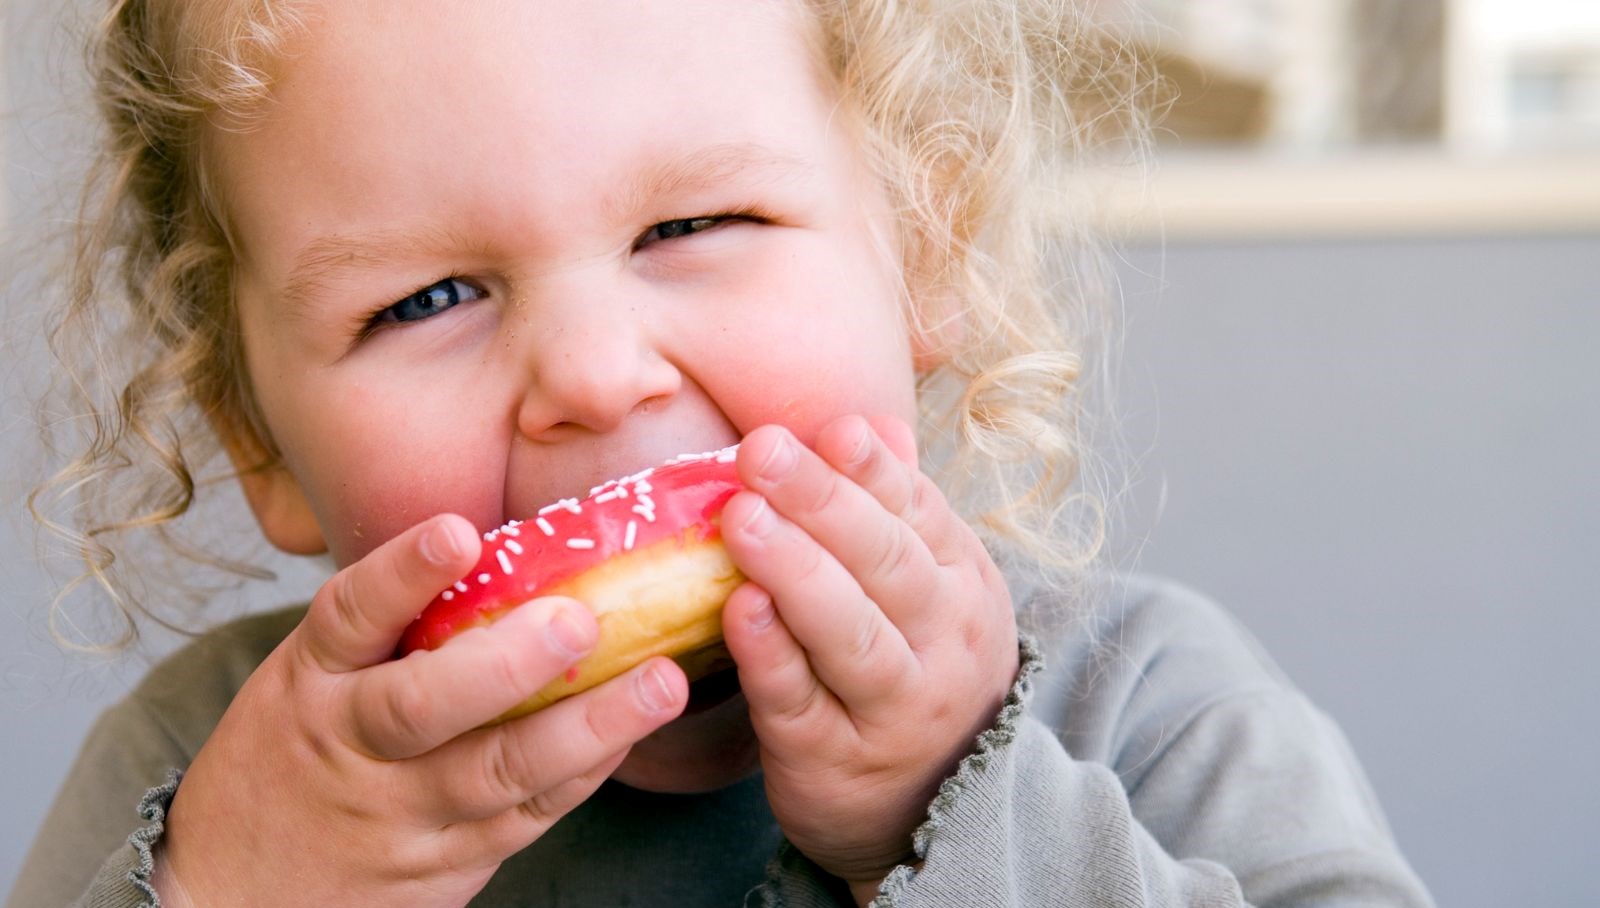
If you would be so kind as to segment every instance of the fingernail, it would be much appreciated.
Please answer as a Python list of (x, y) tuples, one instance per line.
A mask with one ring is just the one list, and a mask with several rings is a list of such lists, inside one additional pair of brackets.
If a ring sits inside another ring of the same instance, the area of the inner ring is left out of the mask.
[(650, 712), (657, 712), (667, 707), (671, 702), (672, 694), (658, 667), (652, 665), (636, 677), (636, 686), (641, 701)]
[(776, 522), (770, 507), (764, 498), (758, 498), (756, 506), (745, 520), (743, 526), (746, 533), (756, 538), (766, 538), (772, 531)]
[(792, 441), (786, 433), (782, 433), (763, 464), (758, 471), (761, 477), (769, 481), (777, 481), (788, 475), (794, 468), (797, 462), (797, 455)]
[(586, 652), (590, 647), (592, 640), (590, 629), (587, 623), (578, 619), (569, 608), (564, 607), (556, 613), (546, 627), (546, 638), (553, 652), (568, 659), (574, 659)]
[(462, 549), (449, 523), (441, 521), (424, 533), (420, 541), (420, 548), (422, 556), (431, 563), (440, 564), (456, 559), (460, 556)]
[(757, 630), (763, 630), (771, 625), (775, 617), (773, 602), (770, 596), (763, 596), (761, 602), (750, 611), (747, 621), (750, 628)]

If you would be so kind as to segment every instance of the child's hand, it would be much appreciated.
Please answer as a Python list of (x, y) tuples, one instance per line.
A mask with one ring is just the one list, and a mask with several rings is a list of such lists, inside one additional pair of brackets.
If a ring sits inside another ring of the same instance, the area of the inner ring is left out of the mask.
[(814, 454), (781, 427), (763, 427), (744, 439), (738, 469), (750, 491), (739, 493), (723, 512), (723, 536), (736, 562), (752, 582), (737, 590), (725, 609), (724, 625), (761, 748), (766, 787), (773, 811), (789, 840), (824, 869), (868, 893), (894, 865), (911, 859), (911, 835), (941, 782), (975, 746), (975, 737), (994, 720), (1018, 668), (1017, 633), (1008, 590), (984, 547), (928, 478), (917, 471), (910, 431), (899, 421), (845, 417), (820, 432)]
[(181, 781), (157, 859), (157, 886), (166, 904), (215, 906), (247, 904), (460, 906), (480, 890), (503, 860), (538, 838), (560, 817), (587, 798), (624, 758), (632, 744), (678, 714), (687, 698), (687, 681), (670, 660), (656, 659), (581, 695), (506, 724), (477, 729), (552, 680), (591, 647), (597, 633), (592, 615), (574, 601), (554, 598), (536, 600), (488, 627), (467, 631), (441, 649), (389, 662), (400, 633), (434, 595), (474, 565), (481, 543), (465, 519), (445, 515), (413, 527), (334, 576), (315, 596), (304, 620), (248, 679)]

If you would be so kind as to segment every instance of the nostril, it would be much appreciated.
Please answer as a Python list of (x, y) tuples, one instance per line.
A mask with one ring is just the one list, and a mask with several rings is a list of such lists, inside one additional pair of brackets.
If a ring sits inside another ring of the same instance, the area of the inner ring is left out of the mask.
[(535, 375), (528, 385), (517, 416), (519, 432), (532, 440), (547, 440), (577, 432), (607, 433), (615, 430), (631, 417), (658, 411), (666, 407), (681, 387), (681, 375), (677, 369), (659, 358), (634, 357), (628, 367), (608, 369), (602, 365), (565, 363), (560, 371), (550, 375)]

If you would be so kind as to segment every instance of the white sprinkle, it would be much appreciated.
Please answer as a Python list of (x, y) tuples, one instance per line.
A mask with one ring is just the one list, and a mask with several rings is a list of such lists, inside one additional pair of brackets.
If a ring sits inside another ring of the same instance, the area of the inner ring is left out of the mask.
[(648, 481), (642, 479), (635, 484), (634, 493), (640, 496), (646, 496), (654, 489)]
[(571, 538), (566, 541), (567, 547), (574, 549), (592, 549), (596, 546), (594, 540), (582, 538)]
[(577, 499), (568, 498), (557, 503), (573, 514), (582, 514), (581, 506)]
[(618, 487), (595, 496), (593, 500), (597, 504), (603, 504), (618, 499), (626, 494)]
[(637, 522), (630, 520), (627, 525), (625, 533), (624, 548), (625, 551), (631, 551), (635, 544), (637, 532)]
[(491, 577), (488, 573), (480, 573), (477, 579), (480, 584), (486, 584), (490, 581)]
[(543, 516), (536, 518), (536, 522), (540, 530), (547, 536), (554, 536), (554, 530), (552, 526)]
[(484, 541), (489, 542), (493, 542), (497, 537), (499, 531), (491, 531), (484, 534), (483, 537)]
[(565, 500), (542, 507), (537, 513), (537, 516), (543, 516), (565, 507)]
[(588, 497), (592, 498), (607, 490), (618, 483), (618, 480), (611, 480), (591, 488), (588, 493)]
[(520, 530), (513, 526), (509, 526), (503, 529), (504, 536), (516, 537), (520, 536)]
[(524, 550), (522, 546), (517, 542), (513, 540), (509, 540), (505, 543), (505, 547), (513, 553), (519, 555), (523, 554)]
[(497, 550), (495, 554), (500, 565), (504, 573), (508, 575), (513, 574), (513, 569), (505, 550)]
[(649, 522), (655, 522), (654, 503), (647, 498), (642, 498), (639, 504), (635, 505), (631, 510), (643, 517)]
[(458, 581), (454, 585), (456, 590), (463, 593), (468, 592), (469, 588), (465, 582)]
[(451, 590), (446, 590), (441, 593), (441, 598), (445, 601), (453, 600), (455, 593)]
[(725, 464), (735, 462), (737, 455), (736, 449), (730, 448), (724, 450), (717, 455), (716, 460), (718, 463)]

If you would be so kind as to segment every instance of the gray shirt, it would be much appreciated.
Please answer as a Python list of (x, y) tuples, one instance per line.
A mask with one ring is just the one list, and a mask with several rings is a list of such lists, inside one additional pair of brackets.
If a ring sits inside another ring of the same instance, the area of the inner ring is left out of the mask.
[[(1430, 906), (1432, 900), (1400, 854), (1364, 775), (1337, 726), (1297, 691), (1245, 631), (1216, 605), (1180, 586), (1142, 577), (1109, 582), (1091, 614), (1073, 619), (1058, 634), (1024, 644), (1023, 671), (997, 721), (941, 789), (913, 843), (923, 866), (897, 868), (885, 882), (875, 906), (924, 906)], [(300, 619), (302, 608), (233, 621), (167, 659), (95, 724), (31, 850), (6, 906), (28, 908), (74, 904), (99, 908), (146, 905), (150, 853), (177, 779), (168, 772), (188, 765), (249, 673)], [(610, 783), (499, 869), (473, 906), (851, 906), (848, 892), (785, 843), (764, 799), (761, 779), (755, 776), (718, 792), (695, 796), (651, 794)], [(259, 893), (261, 903), (295, 904), (294, 892)]]

